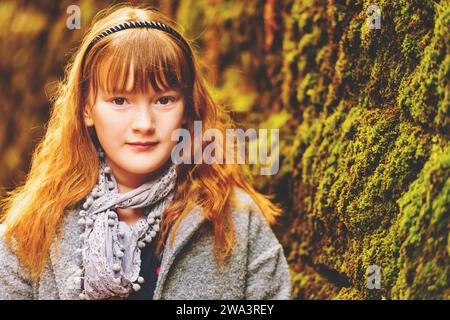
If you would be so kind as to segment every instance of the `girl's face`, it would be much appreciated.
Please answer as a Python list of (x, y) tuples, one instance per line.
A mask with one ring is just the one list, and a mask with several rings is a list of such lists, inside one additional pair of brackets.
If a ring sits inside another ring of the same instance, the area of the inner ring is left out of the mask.
[[(181, 127), (185, 121), (184, 117), (185, 99), (181, 91), (174, 90), (158, 93), (152, 90), (143, 94), (134, 93), (117, 95), (104, 92), (99, 89), (95, 103), (90, 113), (85, 113), (85, 121), (86, 125), (95, 127), (98, 138), (107, 156), (107, 160), (113, 171), (116, 179), (129, 187), (134, 188), (145, 182), (149, 175), (163, 166), (170, 158), (171, 152), (177, 141), (172, 141), (171, 136), (173, 131)], [(157, 143), (151, 146), (138, 144), (142, 143)]]

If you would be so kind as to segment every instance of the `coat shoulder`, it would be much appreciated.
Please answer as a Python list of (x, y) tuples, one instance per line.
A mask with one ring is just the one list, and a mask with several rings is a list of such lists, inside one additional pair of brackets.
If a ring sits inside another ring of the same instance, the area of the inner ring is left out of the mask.
[(238, 187), (234, 188), (236, 202), (239, 209), (235, 211), (234, 221), (238, 231), (245, 234), (243, 238), (246, 238), (247, 248), (246, 260), (248, 260), (246, 286), (246, 293), (245, 295), (247, 299), (291, 299), (291, 278), (289, 268), (282, 245), (274, 233), (258, 205), (248, 192)]
[(235, 201), (235, 205), (239, 208), (253, 209), (257, 209), (257, 206), (254, 200), (248, 192), (242, 188), (237, 186), (235, 186), (232, 188)]
[[(0, 268), (0, 272), (6, 267), (12, 268), (18, 270), (19, 265), (18, 260), (16, 256), (11, 249), (7, 243), (5, 236), (5, 225), (1, 224), (0, 227), (0, 266), (3, 268)], [(14, 239), (13, 241), (13, 247), (14, 245)]]
[(233, 187), (234, 197), (234, 201), (232, 207), (234, 221), (235, 225), (243, 227), (245, 226), (250, 238), (255, 237), (265, 237), (270, 238), (271, 241), (275, 241), (276, 239), (269, 224), (263, 214), (260, 208), (251, 195), (243, 189), (239, 187)]
[[(0, 299), (32, 299), (32, 281), (20, 265), (17, 257), (8, 245), (4, 235), (5, 231), (5, 227), (2, 223), (0, 226)], [(13, 240), (13, 247), (14, 245), (14, 238)]]

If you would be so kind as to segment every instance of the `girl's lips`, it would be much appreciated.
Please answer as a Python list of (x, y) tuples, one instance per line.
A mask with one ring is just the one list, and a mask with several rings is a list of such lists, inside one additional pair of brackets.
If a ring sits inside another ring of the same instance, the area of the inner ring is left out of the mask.
[(155, 143), (127, 143), (127, 145), (131, 146), (133, 149), (143, 151), (151, 149), (155, 147), (158, 143), (157, 142)]

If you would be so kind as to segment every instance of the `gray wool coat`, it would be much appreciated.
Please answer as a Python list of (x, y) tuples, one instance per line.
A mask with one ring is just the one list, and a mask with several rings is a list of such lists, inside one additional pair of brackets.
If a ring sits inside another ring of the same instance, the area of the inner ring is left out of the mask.
[[(234, 191), (238, 201), (246, 207), (242, 208), (231, 208), (235, 231), (235, 250), (228, 264), (222, 270), (215, 262), (213, 254), (213, 228), (204, 218), (199, 207), (195, 207), (180, 224), (177, 230), (173, 246), (165, 245), (157, 283), (153, 299), (241, 299), (291, 299), (291, 278), (287, 262), (282, 247), (254, 201), (243, 189), (235, 187)], [(45, 270), (39, 281), (33, 282), (19, 266), (16, 256), (7, 247), (0, 231), (0, 299), (79, 299), (80, 289), (75, 287), (73, 279), (77, 268), (75, 251), (78, 247), (78, 239), (83, 229), (77, 225), (78, 216), (74, 210), (68, 212), (63, 223), (63, 232), (60, 242), (59, 256), (55, 254), (54, 245), (51, 249), (50, 257)]]

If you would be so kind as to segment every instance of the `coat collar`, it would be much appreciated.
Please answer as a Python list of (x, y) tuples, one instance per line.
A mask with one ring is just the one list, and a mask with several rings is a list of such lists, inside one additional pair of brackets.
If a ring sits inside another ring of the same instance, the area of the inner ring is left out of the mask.
[[(78, 299), (80, 291), (75, 284), (74, 280), (78, 266), (78, 257), (75, 252), (79, 245), (79, 237), (82, 232), (82, 228), (78, 226), (78, 216), (76, 210), (72, 210), (67, 213), (63, 224), (63, 228), (57, 252), (55, 246), (55, 240), (50, 248), (50, 261), (56, 282), (56, 286), (61, 299)], [(173, 245), (165, 244), (158, 278), (153, 299), (161, 299), (164, 284), (166, 280), (173, 262), (184, 246), (200, 227), (205, 219), (200, 206), (195, 206), (180, 223), (175, 234)]]
[(170, 268), (172, 265), (174, 260), (184, 246), (200, 227), (205, 220), (204, 216), (200, 207), (196, 206), (189, 213), (180, 223), (176, 231), (173, 244), (171, 247), (168, 242), (165, 245), (160, 268), (160, 272), (154, 294), (153, 299), (157, 300), (161, 299), (163, 287), (168, 275)]

